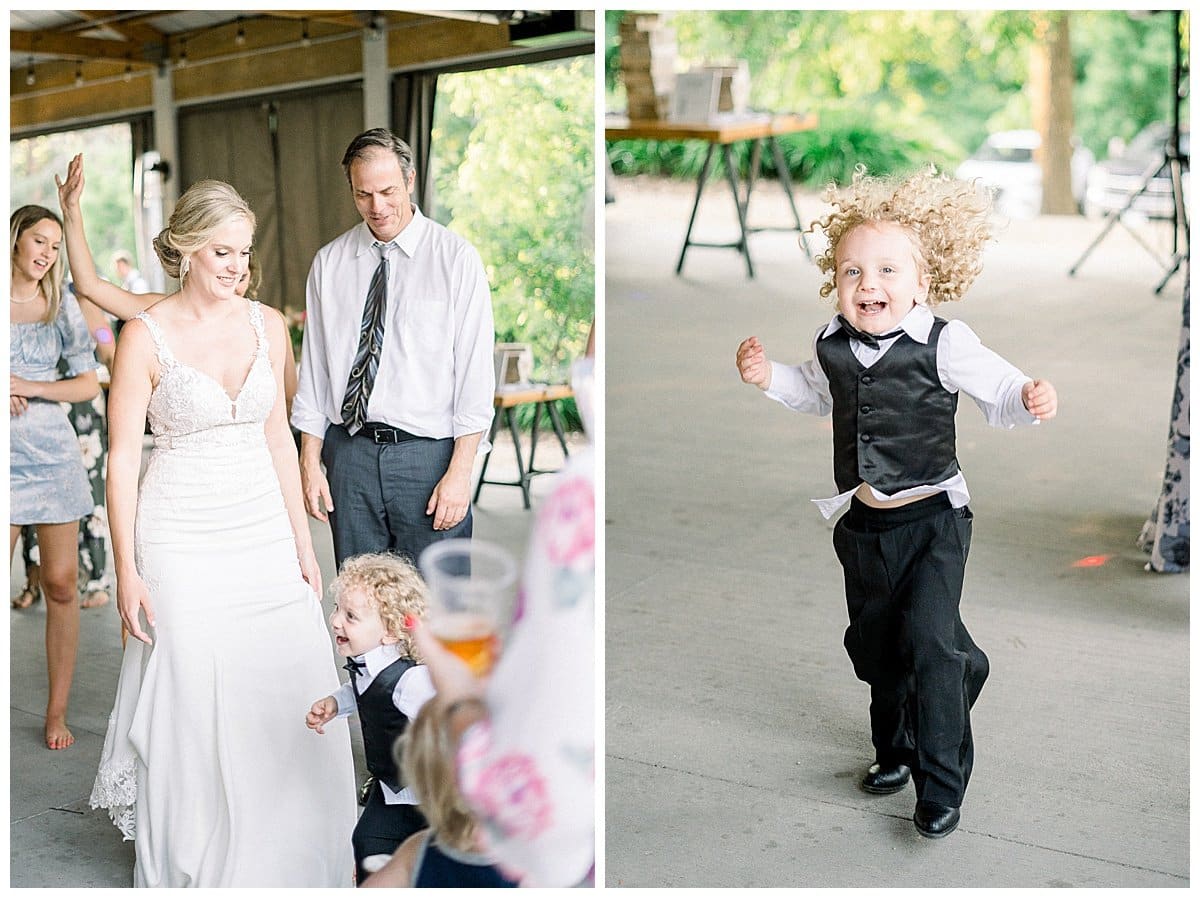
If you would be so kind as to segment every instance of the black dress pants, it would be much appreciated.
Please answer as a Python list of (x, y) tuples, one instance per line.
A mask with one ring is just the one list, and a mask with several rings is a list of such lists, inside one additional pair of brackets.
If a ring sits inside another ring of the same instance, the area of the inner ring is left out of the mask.
[(386, 804), (380, 785), (376, 780), (372, 786), (370, 794), (352, 835), (352, 840), (357, 876), (357, 884), (361, 885), (368, 874), (362, 867), (364, 857), (380, 854), (392, 854), (411, 835), (426, 828), (428, 824), (417, 806), (409, 804)]
[(857, 677), (871, 686), (870, 721), (877, 762), (885, 766), (910, 765), (918, 798), (953, 807), (960, 807), (974, 760), (969, 714), (989, 673), (988, 659), (969, 636), (958, 612), (973, 519), (968, 508), (953, 509), (944, 493), (897, 508), (876, 510), (855, 499), (834, 529), (834, 547), (844, 571), (849, 624), (843, 640)]

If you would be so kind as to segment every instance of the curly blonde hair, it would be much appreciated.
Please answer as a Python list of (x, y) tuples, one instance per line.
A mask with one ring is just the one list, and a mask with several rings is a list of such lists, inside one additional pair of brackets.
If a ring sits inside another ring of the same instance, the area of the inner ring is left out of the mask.
[(456, 749), (449, 732), (446, 707), (436, 696), (423, 705), (394, 746), (393, 753), (402, 770), (405, 784), (412, 788), (420, 803), (421, 810), (441, 843), (460, 851), (473, 851), (478, 824), (458, 788), (455, 765)]
[(345, 560), (330, 589), (336, 603), (348, 590), (358, 589), (364, 592), (379, 615), (387, 632), (398, 640), (401, 653), (418, 663), (423, 661), (409, 631), (404, 625), (405, 616), (424, 618), (427, 607), (427, 586), (414, 566), (403, 558), (391, 554), (376, 553), (354, 556)]
[(982, 250), (992, 235), (990, 219), (992, 200), (989, 192), (976, 184), (938, 175), (932, 167), (903, 178), (879, 178), (868, 175), (864, 166), (859, 166), (849, 187), (840, 192), (834, 184), (828, 187), (825, 198), (835, 210), (813, 225), (823, 230), (829, 241), (829, 248), (814, 261), (829, 278), (820, 289), (820, 296), (827, 297), (836, 290), (836, 253), (842, 239), (857, 226), (871, 222), (893, 222), (910, 230), (921, 262), (930, 278), (929, 305), (961, 299), (982, 269)]

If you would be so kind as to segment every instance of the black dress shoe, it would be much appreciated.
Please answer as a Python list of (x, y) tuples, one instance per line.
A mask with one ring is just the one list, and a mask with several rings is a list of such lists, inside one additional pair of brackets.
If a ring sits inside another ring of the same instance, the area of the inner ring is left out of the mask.
[(921, 800), (917, 802), (913, 818), (916, 828), (921, 835), (930, 838), (942, 838), (948, 835), (956, 829), (960, 820), (960, 808), (946, 806), (935, 802)]
[(862, 789), (868, 793), (880, 795), (892, 794), (901, 790), (908, 784), (910, 777), (910, 769), (907, 765), (899, 764), (893, 767), (883, 767), (878, 763), (874, 763), (868, 770), (861, 782)]

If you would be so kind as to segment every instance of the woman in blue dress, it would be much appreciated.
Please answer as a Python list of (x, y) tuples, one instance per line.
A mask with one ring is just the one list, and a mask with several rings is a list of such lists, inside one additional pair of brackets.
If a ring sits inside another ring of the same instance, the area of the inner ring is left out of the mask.
[[(98, 608), (108, 604), (113, 587), (113, 576), (108, 564), (109, 557), (105, 492), (108, 436), (107, 431), (106, 398), (102, 390), (95, 398), (67, 406), (68, 418), (77, 435), (92, 493), (93, 511), (80, 521), (78, 541), (78, 579), (81, 609)], [(26, 585), (11, 602), (13, 609), (24, 610), (41, 599), (39, 553), (35, 527), (27, 525), (21, 528), (22, 555), (26, 573)], [(115, 346), (111, 321), (100, 308), (76, 292), (75, 297), (96, 344), (96, 356), (102, 367), (100, 373), (103, 381), (105, 369), (111, 369)], [(69, 376), (65, 361), (59, 360), (59, 376)]]
[[(16, 210), (10, 217), (11, 267), (10, 308), (10, 559), (23, 525), (35, 525), (40, 546), (41, 584), (46, 600), (46, 645), (49, 686), (44, 735), (47, 748), (64, 749), (74, 742), (66, 719), (79, 635), (80, 616), (77, 591), (79, 521), (92, 512), (93, 502), (78, 440), (61, 403), (86, 401), (99, 393), (94, 346), (77, 303), (63, 291), (64, 261), (60, 253), (63, 234), (60, 219), (45, 207), (29, 205)], [(59, 360), (66, 362), (66, 376), (59, 377)]]

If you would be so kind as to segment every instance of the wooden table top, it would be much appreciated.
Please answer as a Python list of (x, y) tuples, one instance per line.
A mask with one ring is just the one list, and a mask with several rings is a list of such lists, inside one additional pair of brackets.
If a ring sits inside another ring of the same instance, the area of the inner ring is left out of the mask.
[(628, 139), (646, 139), (663, 140), (698, 139), (719, 144), (731, 143), (736, 141), (763, 138), (816, 129), (818, 122), (816, 114), (764, 115), (738, 119), (717, 120), (710, 122), (682, 122), (667, 120), (631, 120), (625, 117), (607, 117), (605, 123), (605, 136), (607, 140)]
[(518, 385), (514, 388), (498, 389), (495, 393), (494, 408), (507, 408), (529, 403), (550, 401), (572, 397), (574, 392), (569, 384), (536, 384), (534, 385)]

